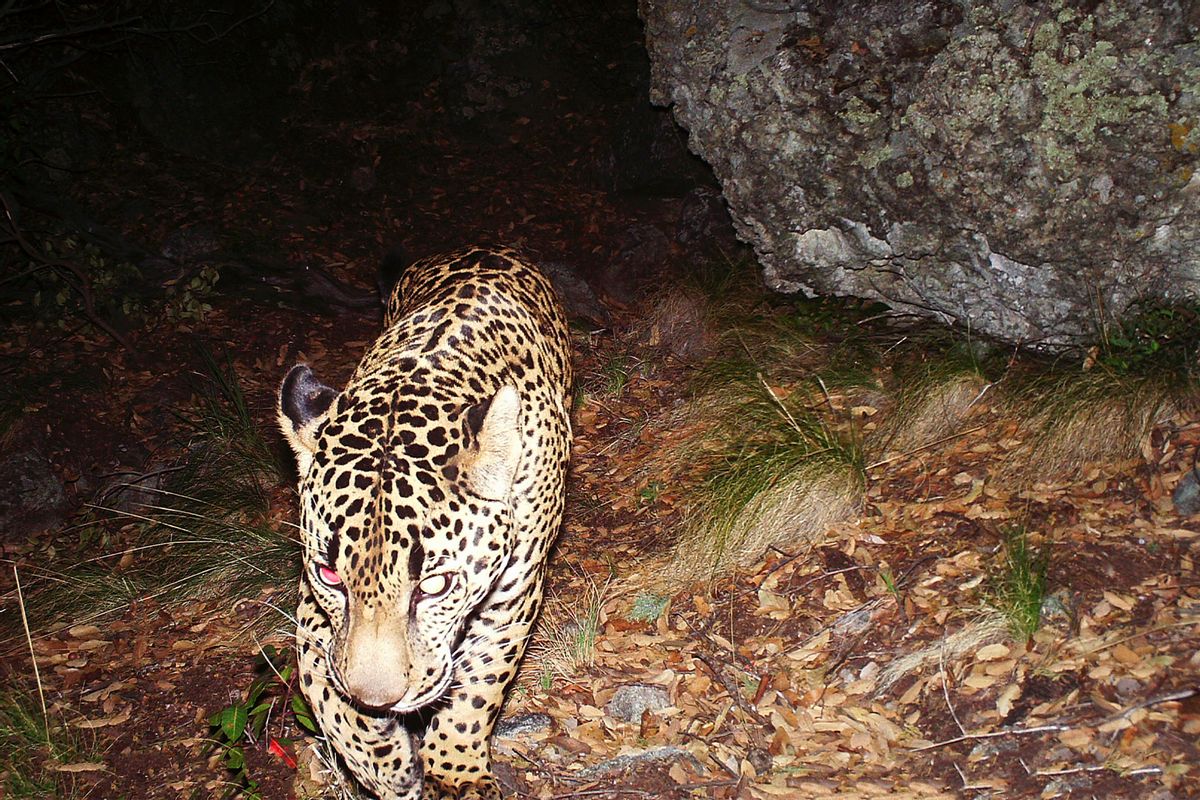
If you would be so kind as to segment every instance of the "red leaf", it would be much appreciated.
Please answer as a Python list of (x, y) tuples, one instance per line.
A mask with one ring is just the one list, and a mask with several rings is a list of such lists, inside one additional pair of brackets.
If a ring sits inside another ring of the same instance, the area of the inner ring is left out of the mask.
[(294, 757), (289, 753), (285, 747), (278, 742), (275, 738), (270, 738), (269, 751), (285, 763), (290, 769), (296, 769), (296, 762)]

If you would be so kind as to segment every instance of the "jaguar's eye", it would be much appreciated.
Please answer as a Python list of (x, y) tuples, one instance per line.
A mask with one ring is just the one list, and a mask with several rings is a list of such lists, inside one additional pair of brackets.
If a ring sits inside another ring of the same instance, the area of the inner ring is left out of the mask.
[(332, 588), (342, 588), (342, 579), (334, 570), (324, 565), (319, 565), (317, 569), (317, 576), (321, 583)]
[(449, 575), (443, 573), (425, 577), (418, 585), (418, 590), (423, 597), (436, 597), (443, 594), (449, 589), (451, 582)]

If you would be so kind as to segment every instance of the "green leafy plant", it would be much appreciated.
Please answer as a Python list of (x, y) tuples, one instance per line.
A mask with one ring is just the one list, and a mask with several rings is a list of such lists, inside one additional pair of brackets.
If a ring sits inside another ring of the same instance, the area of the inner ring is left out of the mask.
[(201, 321), (213, 308), (209, 301), (216, 295), (216, 285), (220, 278), (220, 271), (212, 265), (205, 265), (199, 272), (182, 282), (171, 285), (167, 291), (168, 300), (165, 311), (169, 319), (176, 320)]
[(0, 261), (14, 268), (0, 280), (0, 298), (5, 314), (29, 315), (37, 327), (72, 330), (85, 325), (102, 332), (129, 350), (132, 346), (120, 329), (128, 326), (116, 320), (140, 323), (145, 321), (143, 281), (139, 270), (130, 263), (112, 258), (95, 245), (68, 233), (56, 222), (48, 223), (48, 229), (39, 231), (33, 240), (14, 222), (11, 213), (14, 202), (10, 195), (0, 193), (0, 203), (3, 207), (0, 217), (0, 241), (7, 242), (8, 248), (0, 246)]
[(294, 767), (295, 763), (285, 748), (293, 743), (290, 739), (270, 736), (267, 731), (270, 720), (284, 708), (290, 708), (297, 725), (311, 733), (317, 733), (317, 727), (311, 711), (304, 699), (293, 687), (294, 666), (290, 663), (290, 653), (266, 644), (260, 655), (257, 676), (240, 699), (215, 713), (209, 719), (213, 749), (219, 750), (221, 763), (232, 775), (225, 797), (239, 796), (248, 800), (263, 800), (257, 783), (247, 770), (246, 748), (266, 744), (270, 751)]
[(1040, 627), (1043, 605), (1046, 598), (1046, 579), (1049, 562), (1049, 545), (1036, 548), (1030, 544), (1027, 530), (1022, 526), (1013, 526), (1004, 531), (1005, 540), (1003, 548), (1004, 559), (997, 573), (989, 583), (986, 600), (1004, 616), (1014, 638), (1027, 642)]
[(1098, 364), (1120, 375), (1146, 374), (1152, 372), (1168, 377), (1175, 382), (1194, 384), (1200, 374), (1200, 303), (1192, 301), (1173, 304), (1145, 303), (1135, 306), (1123, 321), (1104, 330), (1096, 358)]
[(661, 481), (651, 480), (638, 491), (639, 501), (641, 505), (652, 505), (657, 499), (664, 487)]
[(635, 596), (628, 620), (636, 622), (653, 622), (659, 619), (665, 610), (670, 600), (668, 596), (660, 595), (649, 592), (640, 592)]
[(887, 592), (892, 595), (896, 602), (898, 607), (902, 609), (903, 605), (902, 599), (895, 575), (889, 568), (881, 567), (878, 571), (878, 575), (882, 581)]

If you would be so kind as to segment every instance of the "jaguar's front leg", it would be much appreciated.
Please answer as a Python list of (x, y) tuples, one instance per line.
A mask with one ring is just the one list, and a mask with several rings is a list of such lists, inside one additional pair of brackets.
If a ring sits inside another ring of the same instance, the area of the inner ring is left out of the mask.
[(543, 569), (536, 569), (504, 596), (492, 598), (471, 620), (458, 653), (453, 688), (434, 714), (425, 732), (421, 751), (426, 774), (425, 800), (456, 798), (464, 800), (498, 800), (502, 797), (499, 786), (491, 772), (490, 755), (490, 738), (509, 686), (515, 677), (541, 602)]

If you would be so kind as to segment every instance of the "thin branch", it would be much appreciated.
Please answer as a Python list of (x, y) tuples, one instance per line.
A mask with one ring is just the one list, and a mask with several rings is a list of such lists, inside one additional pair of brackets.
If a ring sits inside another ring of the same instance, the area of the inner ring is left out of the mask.
[(0, 43), (0, 51), (22, 49), (79, 36), (86, 36), (93, 33), (116, 30), (134, 22), (140, 21), (141, 17), (135, 16), (117, 20), (97, 22), (93, 24), (79, 26), (65, 30), (52, 31), (35, 36), (30, 39), (9, 41), (4, 43)]
[(948, 677), (945, 659), (945, 635), (943, 635), (939, 652), (940, 671), (941, 673), (943, 695), (949, 711), (961, 734), (966, 735), (966, 731), (959, 718), (954, 707), (949, 693), (948, 682)]
[(742, 696), (735, 683), (727, 676), (723, 672), (712, 657), (704, 653), (697, 653), (693, 656), (702, 663), (713, 675), (722, 686), (733, 701), (739, 708), (758, 723), (762, 725), (768, 724), (768, 720), (753, 708)]
[[(68, 260), (47, 258), (36, 249), (23, 235), (13, 214), (11, 201), (6, 193), (0, 192), (0, 203), (3, 207), (9, 230), (20, 248), (27, 256), (47, 267), (59, 270), (59, 275), (63, 277), (79, 296), (82, 303), (85, 317), (95, 326), (107, 334), (129, 352), (136, 353), (136, 349), (123, 334), (118, 331), (100, 316), (95, 307), (95, 302), (90, 279), (84, 270)], [(69, 280), (62, 270), (69, 272), (76, 282)]]
[(45, 729), (46, 741), (49, 742), (50, 736), (49, 721), (44, 691), (30, 629), (18, 568), (14, 562), (13, 571), (21, 617), (39, 696)]
[(1102, 772), (1113, 772), (1123, 777), (1132, 777), (1141, 775), (1162, 774), (1162, 767), (1144, 767), (1126, 771), (1115, 769), (1106, 765), (1091, 765), (1053, 770), (1037, 771), (1029, 771), (1030, 777), (1052, 777), (1072, 774)]
[(910, 752), (920, 752), (935, 749), (962, 742), (1010, 736), (1030, 735), (1068, 730), (1070, 726), (1059, 724), (1053, 724), (1031, 728), (1012, 729), (972, 734), (968, 734), (915, 748), (911, 748)]
[(1138, 710), (1169, 702), (1187, 699), (1200, 693), (1198, 689), (1188, 689), (1149, 698), (1112, 715), (1100, 722), (1099, 725), (1107, 724), (1124, 718)]
[(867, 471), (896, 461), (929, 449), (946, 442), (965, 436), (983, 429), (987, 427), (986, 425), (981, 425), (943, 437), (916, 448), (870, 464), (863, 468)]

